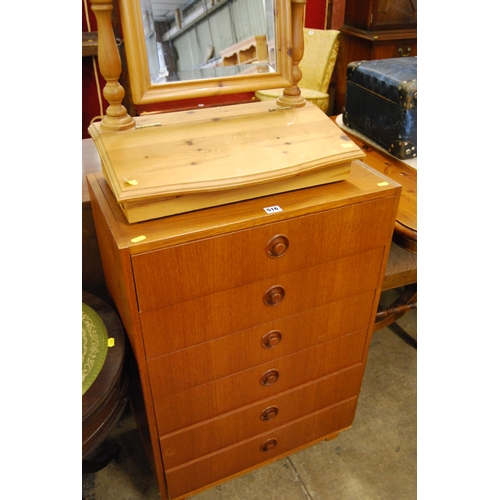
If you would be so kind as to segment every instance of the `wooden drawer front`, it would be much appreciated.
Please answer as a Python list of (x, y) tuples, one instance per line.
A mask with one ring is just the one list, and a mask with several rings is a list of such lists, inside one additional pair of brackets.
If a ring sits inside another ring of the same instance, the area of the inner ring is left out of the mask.
[(158, 381), (162, 388), (162, 394), (173, 394), (247, 369), (314, 346), (367, 327), (370, 322), (374, 293), (370, 291), (362, 294), (247, 330), (153, 359), (148, 362), (148, 368), (151, 380)]
[(398, 41), (374, 43), (373, 48), (373, 59), (379, 59), (403, 57), (413, 56), (417, 56), (417, 39), (410, 39), (408, 40), (402, 40)]
[(380, 224), (378, 220), (390, 220), (394, 199), (390, 197), (315, 214), (221, 236), (136, 255), (132, 257), (138, 299), (140, 311), (144, 312), (239, 286), (313, 265), (375, 248), (386, 243), (389, 228), (387, 224)]
[(152, 380), (152, 390), (154, 401), (159, 435), (163, 435), (223, 414), (325, 376), (362, 362), (366, 338), (366, 329), (300, 352), (200, 386), (170, 395), (165, 394), (160, 381)]
[(226, 448), (220, 452), (206, 456), (194, 462), (166, 471), (167, 484), (170, 498), (173, 499), (264, 463), (312, 443), (351, 426), (355, 412), (357, 399), (354, 398), (340, 404), (332, 406), (306, 417), (231, 447)]
[[(157, 310), (141, 314), (141, 320), (146, 354), (149, 359), (208, 341), (262, 324), (266, 323), (368, 291), (375, 291), (379, 277), (384, 249), (378, 248), (373, 250), (259, 282), (196, 299)], [(284, 299), (276, 306), (268, 306), (263, 302), (266, 292), (280, 285), (284, 290)]]
[(343, 401), (358, 395), (363, 375), (363, 365), (358, 366), (301, 386), (297, 389), (290, 390), (278, 396), (261, 401), (245, 408), (171, 434), (161, 438), (161, 445), (164, 464), (164, 469), (169, 469), (240, 442), (288, 423), (326, 407)]

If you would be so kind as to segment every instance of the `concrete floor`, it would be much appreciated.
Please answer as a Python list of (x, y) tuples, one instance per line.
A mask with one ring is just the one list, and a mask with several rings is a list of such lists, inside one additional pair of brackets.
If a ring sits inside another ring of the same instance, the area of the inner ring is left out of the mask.
[[(353, 426), (334, 440), (321, 442), (286, 458), (193, 496), (192, 500), (412, 500), (417, 498), (417, 423), (416, 418), (417, 372), (417, 352), (416, 348), (417, 328), (417, 312), (412, 310), (389, 327), (374, 333), (371, 344), (366, 371)], [(83, 474), (83, 500), (156, 500), (160, 498), (154, 476), (149, 467), (132, 417), (127, 409), (109, 439), (121, 445), (120, 463), (112, 462), (98, 473)], [(390, 292), (383, 295), (383, 300), (390, 301)]]

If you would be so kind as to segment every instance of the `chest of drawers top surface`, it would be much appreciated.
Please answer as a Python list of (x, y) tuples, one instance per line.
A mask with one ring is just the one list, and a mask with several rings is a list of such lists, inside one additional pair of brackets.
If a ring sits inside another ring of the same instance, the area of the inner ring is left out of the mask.
[(394, 196), (399, 187), (395, 182), (378, 173), (358, 160), (352, 163), (349, 178), (340, 182), (267, 196), (228, 205), (220, 206), (133, 224), (128, 223), (103, 175), (98, 173), (89, 175), (88, 179), (94, 199), (100, 205), (114, 239), (119, 249), (127, 249), (132, 255), (194, 241), (231, 232), (260, 226), (322, 211), (386, 197)]

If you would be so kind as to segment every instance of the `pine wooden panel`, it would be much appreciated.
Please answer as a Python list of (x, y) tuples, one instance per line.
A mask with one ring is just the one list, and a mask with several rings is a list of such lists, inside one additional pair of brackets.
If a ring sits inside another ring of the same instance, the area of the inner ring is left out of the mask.
[[(168, 396), (164, 396), (160, 381), (153, 381), (152, 391), (155, 404), (159, 435), (166, 434), (234, 410), (241, 407), (261, 400), (343, 369), (353, 366), (363, 360), (367, 330), (357, 332), (282, 358), (194, 388)], [(279, 370), (278, 381), (270, 385), (261, 385), (261, 377), (269, 370)], [(194, 402), (204, 402), (195, 405)]]
[[(241, 371), (320, 344), (364, 328), (370, 320), (374, 296), (373, 290), (359, 295), (269, 323), (163, 356), (155, 358), (147, 363), (151, 379), (158, 380), (162, 387), (162, 394), (173, 394)], [(273, 348), (262, 347), (262, 339), (268, 332), (279, 331), (281, 335), (281, 341)]]
[(307, 188), (313, 186), (338, 182), (349, 178), (351, 161), (343, 161), (331, 165), (319, 166), (313, 169), (287, 176), (281, 179), (259, 182), (240, 187), (214, 190), (205, 189), (199, 192), (176, 194), (164, 196), (159, 196), (152, 200), (148, 199), (133, 200), (119, 203), (127, 219), (130, 224), (207, 208), (229, 204), (248, 199), (258, 198), (270, 195)]
[[(375, 291), (380, 273), (385, 248), (381, 247), (361, 254), (357, 254), (333, 261), (258, 282), (195, 299), (141, 314), (141, 318), (146, 356), (151, 358), (201, 343), (317, 307), (368, 291)], [(286, 292), (283, 301), (274, 307), (266, 306), (263, 299), (266, 291), (276, 285), (282, 286)]]
[(104, 173), (119, 204), (128, 204), (160, 201), (173, 196), (252, 186), (291, 177), (325, 167), (334, 168), (337, 163), (343, 166), (364, 156), (360, 149), (314, 105), (308, 103), (302, 108), (281, 108), (265, 102), (176, 112), (136, 118), (136, 128), (118, 132), (104, 132), (98, 123), (92, 124), (89, 131), (94, 139), (102, 161)]
[[(293, 220), (274, 223), (250, 230), (239, 231), (226, 235), (168, 248), (157, 252), (149, 252), (132, 257), (140, 311), (147, 311), (222, 290), (237, 287), (264, 278), (281, 274), (378, 247), (384, 245), (387, 239), (388, 225), (378, 221), (390, 219), (393, 208), (393, 201), (390, 197), (328, 211), (315, 215), (299, 217)], [(285, 254), (278, 258), (268, 257), (265, 246), (277, 235), (287, 235), (289, 242), (289, 247)]]
[(177, 112), (136, 118), (136, 128), (116, 133), (103, 131), (99, 124), (92, 124), (89, 130), (99, 151), (104, 173), (119, 204), (129, 222), (136, 222), (301, 188), (343, 180), (349, 176), (351, 161), (365, 156), (354, 143), (331, 124), (326, 115), (313, 105), (295, 109), (276, 108), (266, 103), (258, 103)]
[[(362, 379), (363, 371), (362, 364), (354, 368), (339, 372), (286, 392), (278, 396), (261, 401), (242, 409), (162, 437), (161, 444), (165, 469), (169, 469), (276, 428), (321, 409), (358, 395)], [(275, 417), (268, 420), (261, 419), (261, 415), (268, 408), (276, 408), (277, 412)]]
[[(354, 418), (357, 399), (354, 398), (338, 405), (332, 406), (290, 424), (261, 435), (215, 454), (208, 455), (199, 460), (166, 472), (169, 493), (171, 500), (175, 498), (206, 485), (216, 482), (266, 462), (277, 458), (296, 449), (303, 447), (305, 443), (310, 444), (333, 433), (350, 427)], [(261, 446), (267, 439), (277, 439), (277, 446), (270, 451), (265, 452), (261, 450)]]

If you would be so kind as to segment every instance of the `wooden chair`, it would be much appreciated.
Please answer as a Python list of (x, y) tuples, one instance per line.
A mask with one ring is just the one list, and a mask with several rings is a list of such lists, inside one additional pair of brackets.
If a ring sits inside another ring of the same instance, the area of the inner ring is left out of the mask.
[[(331, 78), (339, 50), (340, 41), (339, 38), (340, 32), (336, 30), (324, 30), (304, 29), (304, 55), (299, 65), (302, 72), (302, 77), (298, 85), (301, 90), (302, 96), (308, 101), (316, 105), (326, 113), (329, 107), (329, 97), (328, 90)], [(255, 94), (258, 99), (262, 101), (269, 100), (275, 100), (282, 95), (283, 89), (258, 90)]]

